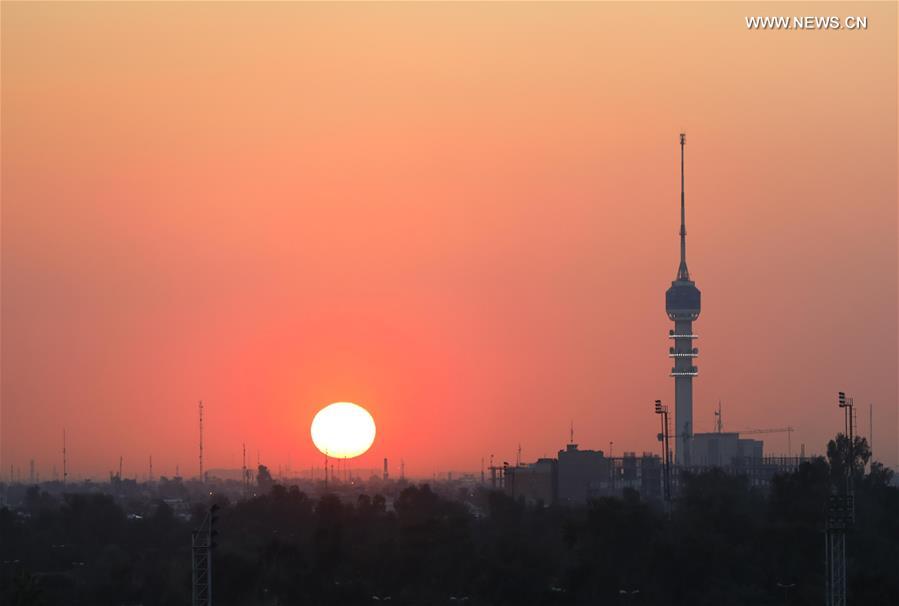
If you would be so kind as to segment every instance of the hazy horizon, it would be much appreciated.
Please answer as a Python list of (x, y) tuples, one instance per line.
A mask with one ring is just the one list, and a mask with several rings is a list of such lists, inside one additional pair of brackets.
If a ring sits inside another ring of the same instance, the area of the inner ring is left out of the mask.
[[(897, 65), (895, 4), (847, 3), (870, 20), (865, 32), (766, 32), (746, 30), (744, 3), (264, 3), (2, 3), (2, 407), (0, 413), (0, 478), (34, 460), (43, 478), (62, 467), (62, 432), (66, 429), (70, 474), (103, 478), (124, 456), (126, 476), (143, 475), (152, 454), (155, 475), (197, 475), (197, 400), (206, 404), (205, 467), (239, 467), (243, 442), (250, 461), (304, 470), (323, 461), (308, 435), (312, 416), (330, 402), (353, 401), (371, 411), (378, 429), (374, 446), (352, 465), (374, 469), (388, 456), (394, 477), (403, 458), (408, 476), (428, 477), (435, 471), (479, 471), (482, 457), (513, 462), (519, 443), (524, 462), (555, 454), (568, 440), (571, 421), (581, 448), (658, 453), (656, 398), (673, 405), (664, 296), (678, 268), (679, 132), (686, 131), (687, 259), (702, 297), (694, 403), (695, 431), (710, 431), (721, 399), (725, 431), (793, 426), (792, 451), (820, 452), (843, 425), (837, 390), (855, 397), (861, 434), (867, 436), (869, 403), (874, 405), (874, 458), (899, 466), (897, 402)], [(767, 453), (786, 453), (786, 434), (766, 434)]]

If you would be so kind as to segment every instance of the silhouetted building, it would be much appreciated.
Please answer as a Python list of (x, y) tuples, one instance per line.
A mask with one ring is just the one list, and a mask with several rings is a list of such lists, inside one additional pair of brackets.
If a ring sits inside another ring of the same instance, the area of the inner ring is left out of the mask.
[(666, 311), (669, 318), (674, 321), (674, 329), (668, 332), (675, 345), (669, 348), (669, 356), (675, 360), (670, 374), (675, 380), (675, 462), (680, 465), (691, 466), (691, 438), (693, 433), (692, 412), (693, 393), (692, 384), (693, 377), (699, 374), (694, 362), (699, 350), (692, 345), (697, 336), (693, 334), (692, 322), (699, 317), (701, 293), (689, 276), (686, 259), (685, 200), (684, 185), (684, 156), (685, 134), (680, 134), (681, 154), (681, 191), (680, 262), (676, 277), (666, 293)]
[(760, 440), (740, 438), (739, 433), (733, 432), (712, 432), (708, 433), (698, 433), (693, 436), (693, 465), (706, 466), (728, 467), (738, 465), (746, 459), (759, 460), (763, 458), (763, 442)]
[(603, 451), (587, 450), (579, 450), (577, 444), (569, 443), (565, 450), (558, 451), (558, 499), (560, 503), (569, 504), (583, 504), (595, 493), (606, 488), (610, 480), (610, 462), (604, 455)]
[(638, 462), (635, 452), (625, 452), (622, 459), (621, 472), (622, 480), (626, 482), (633, 482), (637, 480), (638, 474), (637, 470)]
[(662, 476), (663, 470), (661, 457), (648, 453), (644, 453), (640, 460), (640, 475), (639, 492), (644, 499), (661, 499), (663, 495), (662, 488)]
[(522, 498), (528, 503), (540, 503), (547, 505), (555, 503), (557, 496), (557, 460), (549, 458), (540, 458), (535, 463), (504, 467), (504, 490), (515, 499)]

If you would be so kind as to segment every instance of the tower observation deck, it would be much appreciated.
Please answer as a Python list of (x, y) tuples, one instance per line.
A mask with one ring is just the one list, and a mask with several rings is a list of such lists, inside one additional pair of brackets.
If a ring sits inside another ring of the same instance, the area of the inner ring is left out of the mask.
[(684, 159), (685, 133), (680, 135), (681, 157), (681, 185), (680, 208), (681, 215), (680, 236), (680, 261), (676, 278), (666, 293), (666, 311), (668, 316), (674, 323), (674, 328), (668, 334), (674, 345), (669, 348), (669, 357), (673, 359), (674, 364), (670, 373), (675, 382), (675, 462), (679, 465), (691, 466), (691, 440), (693, 433), (693, 377), (699, 373), (694, 361), (698, 354), (698, 349), (693, 345), (698, 336), (693, 333), (692, 324), (699, 316), (701, 293), (691, 278), (687, 268), (686, 255), (685, 205), (684, 182)]

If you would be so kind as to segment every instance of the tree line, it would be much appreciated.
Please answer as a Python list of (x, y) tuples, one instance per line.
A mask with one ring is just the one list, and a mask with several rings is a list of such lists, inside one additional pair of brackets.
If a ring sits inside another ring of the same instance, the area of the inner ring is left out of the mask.
[[(600, 498), (578, 508), (529, 506), (502, 493), (480, 488), (451, 499), (440, 496), (426, 484), (407, 486), (389, 505), (386, 497), (363, 495), (349, 503), (330, 493), (314, 499), (294, 487), (272, 483), (266, 495), (231, 503), (219, 498), (219, 535), (214, 555), (214, 599), (220, 605), (343, 605), (387, 603), (398, 605), (582, 605), (611, 604), (692, 605), (821, 605), (824, 600), (824, 527), (827, 496), (842, 487), (851, 468), (856, 498), (856, 523), (847, 540), (850, 602), (858, 604), (899, 604), (899, 489), (892, 484), (892, 472), (872, 460), (863, 437), (851, 446), (841, 434), (828, 446), (828, 455), (802, 464), (795, 472), (776, 476), (768, 488), (752, 487), (747, 479), (717, 470), (685, 475), (671, 512), (629, 490), (620, 498)], [(14, 605), (190, 604), (191, 594), (190, 532), (199, 524), (208, 504), (196, 504), (190, 520), (181, 519), (163, 502), (154, 503), (145, 517), (130, 516), (107, 494), (68, 494), (56, 499), (34, 487), (20, 510), (0, 509), (0, 603)]]

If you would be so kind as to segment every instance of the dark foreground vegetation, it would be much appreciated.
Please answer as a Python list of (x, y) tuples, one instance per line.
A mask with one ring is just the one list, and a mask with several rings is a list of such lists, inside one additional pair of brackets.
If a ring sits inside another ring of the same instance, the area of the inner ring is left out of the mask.
[[(746, 479), (715, 470), (687, 478), (669, 518), (659, 504), (644, 503), (636, 493), (597, 500), (580, 509), (528, 507), (497, 492), (479, 491), (460, 500), (441, 499), (426, 485), (406, 487), (389, 512), (384, 498), (376, 495), (345, 504), (332, 494), (313, 500), (295, 488), (274, 485), (267, 495), (233, 504), (222, 503), (219, 544), (215, 554), (215, 603), (223, 605), (314, 604), (354, 605), (387, 602), (394, 605), (489, 604), (549, 604), (823, 605), (824, 515), (827, 494), (844, 482), (846, 439), (830, 446), (828, 459), (814, 460), (763, 489), (750, 487)], [(190, 529), (198, 524), (204, 507), (198, 504), (193, 521), (179, 520), (165, 504), (154, 504), (152, 515), (130, 520), (110, 496), (70, 494), (59, 500), (33, 490), (24, 511), (0, 510), (0, 603), (14, 605), (190, 604)], [(850, 604), (899, 604), (899, 489), (890, 485), (891, 472), (874, 462), (860, 469), (869, 456), (863, 440), (857, 449), (859, 467), (856, 479), (857, 523), (848, 540)]]

